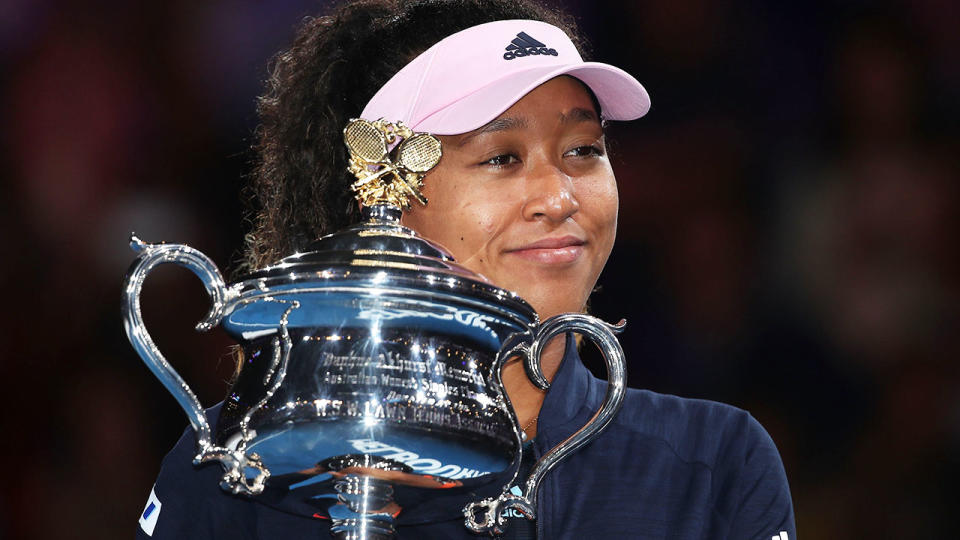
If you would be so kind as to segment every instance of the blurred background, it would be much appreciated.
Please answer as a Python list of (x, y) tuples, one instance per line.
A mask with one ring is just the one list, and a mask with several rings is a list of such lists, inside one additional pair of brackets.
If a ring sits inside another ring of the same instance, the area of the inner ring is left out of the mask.
[[(751, 411), (771, 433), (785, 461), (802, 538), (945, 538), (955, 533), (960, 451), (960, 274), (957, 244), (960, 166), (960, 14), (956, 3), (941, 0), (764, 2), (695, 0), (599, 2), (568, 0), (599, 58), (637, 75), (652, 95), (653, 109), (643, 121), (610, 127), (622, 203), (618, 244), (593, 300), (593, 313), (609, 320), (629, 319), (623, 338), (632, 386), (728, 402)], [(247, 228), (240, 190), (250, 169), (255, 104), (271, 55), (287, 45), (300, 18), (324, 10), (316, 0), (165, 2), (6, 0), (0, 4), (0, 233), (3, 303), (0, 361), (4, 478), (0, 485), (0, 538), (131, 538), (163, 455), (181, 435), (187, 419), (127, 344), (120, 322), (121, 281), (133, 255), (126, 243), (131, 230), (149, 241), (185, 242), (207, 253), (230, 275)], [(145, 321), (160, 346), (209, 407), (224, 397), (232, 370), (228, 338), (220, 330), (198, 335), (191, 327), (208, 309), (203, 287), (187, 270), (161, 267), (150, 276), (143, 297)], [(602, 372), (595, 354), (586, 361)]]

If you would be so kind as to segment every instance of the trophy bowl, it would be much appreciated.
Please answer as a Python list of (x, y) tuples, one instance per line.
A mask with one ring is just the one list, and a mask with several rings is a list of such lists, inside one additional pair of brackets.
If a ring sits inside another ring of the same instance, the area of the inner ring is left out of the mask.
[[(270, 485), (278, 487), (271, 501), (299, 512), (326, 512), (333, 521), (332, 531), (376, 531), (386, 539), (392, 535), (392, 521), (402, 507), (392, 496), (394, 486), (438, 491), (461, 486), (464, 479), (492, 479), (516, 467), (520, 460), (522, 433), (500, 379), (500, 369), (510, 359), (521, 358), (532, 381), (542, 388), (550, 387), (539, 368), (539, 352), (550, 339), (571, 330), (583, 333), (599, 344), (611, 377), (605, 403), (591, 422), (538, 461), (520, 496), (510, 494), (506, 485), (500, 498), (467, 509), (467, 526), (475, 530), (503, 530), (499, 511), (511, 506), (533, 516), (538, 482), (561, 458), (597, 435), (619, 409), (624, 389), (623, 356), (613, 332), (620, 329), (583, 314), (566, 314), (541, 322), (531, 306), (514, 293), (494, 286), (453, 261), (444, 251), (399, 223), (400, 210), (386, 206), (365, 208), (368, 221), (320, 239), (309, 252), (293, 255), (228, 287), (209, 258), (185, 245), (131, 243), (140, 254), (126, 277), (124, 323), (135, 349), (185, 410), (198, 437), (197, 463), (220, 461), (225, 471), (220, 485), (227, 491), (257, 497)], [(197, 325), (201, 331), (220, 324), (242, 347), (242, 365), (212, 430), (196, 397), (153, 344), (140, 316), (139, 296), (145, 277), (156, 265), (171, 262), (192, 269), (205, 284), (213, 304), (207, 317)], [(316, 501), (334, 501), (333, 507), (317, 509)], [(310, 496), (298, 497), (297, 488), (309, 487)], [(315, 498), (322, 491), (337, 494), (337, 498)]]

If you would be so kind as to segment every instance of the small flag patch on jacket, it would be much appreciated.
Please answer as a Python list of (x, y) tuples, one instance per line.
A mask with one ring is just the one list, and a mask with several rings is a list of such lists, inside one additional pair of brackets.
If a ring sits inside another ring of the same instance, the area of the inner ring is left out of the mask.
[(154, 530), (159, 517), (162, 505), (155, 493), (155, 489), (152, 489), (146, 505), (139, 519), (139, 523), (141, 528), (148, 536), (152, 536)]

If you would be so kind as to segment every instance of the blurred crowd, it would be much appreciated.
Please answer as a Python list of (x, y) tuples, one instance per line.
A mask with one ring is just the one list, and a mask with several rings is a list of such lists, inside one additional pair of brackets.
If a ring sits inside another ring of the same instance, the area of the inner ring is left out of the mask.
[[(960, 6), (939, 0), (765, 2), (691, 0), (598, 2), (568, 0), (598, 59), (623, 67), (645, 84), (654, 104), (646, 119), (608, 128), (622, 200), (617, 246), (592, 302), (592, 312), (608, 320), (629, 320), (623, 338), (632, 386), (731, 403), (750, 411), (765, 425), (780, 449), (793, 492), (799, 534), (804, 538), (943, 538), (953, 534), (960, 468), (960, 263), (956, 232), (960, 230)], [(191, 244), (209, 255), (231, 276), (246, 228), (242, 187), (253, 157), (248, 149), (256, 126), (255, 101), (272, 55), (289, 43), (297, 20), (322, 10), (324, 2), (239, 0), (143, 2), (48, 0), (6, 0), (0, 7), (0, 234), (4, 299), (0, 378), (5, 407), (0, 420), (5, 479), (0, 484), (0, 538), (131, 538), (162, 458), (182, 432), (187, 419), (127, 344), (120, 320), (121, 280), (133, 257), (127, 236)], [(225, 333), (192, 331), (208, 307), (202, 285), (186, 270), (162, 267), (150, 276), (143, 295), (144, 316), (155, 340), (208, 407), (224, 397), (233, 367)], [(596, 353), (586, 353), (588, 365), (603, 374)]]

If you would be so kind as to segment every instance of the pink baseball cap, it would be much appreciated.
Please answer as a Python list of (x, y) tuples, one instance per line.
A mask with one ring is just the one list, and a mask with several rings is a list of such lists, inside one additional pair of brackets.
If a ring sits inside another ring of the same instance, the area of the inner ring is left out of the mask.
[(418, 56), (391, 78), (368, 102), (361, 115), (363, 119), (374, 120), (382, 118), (392, 122), (401, 121), (413, 130), (438, 135), (462, 134), (481, 127), (493, 120), (525, 95), (546, 81), (561, 75), (570, 75), (585, 83), (597, 97), (603, 118), (610, 120), (632, 120), (643, 116), (650, 109), (650, 99), (642, 85), (628, 73), (611, 65), (584, 61), (570, 39), (561, 29), (543, 22), (531, 20), (502, 20), (478, 25), (448, 36)]

